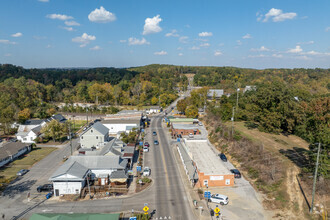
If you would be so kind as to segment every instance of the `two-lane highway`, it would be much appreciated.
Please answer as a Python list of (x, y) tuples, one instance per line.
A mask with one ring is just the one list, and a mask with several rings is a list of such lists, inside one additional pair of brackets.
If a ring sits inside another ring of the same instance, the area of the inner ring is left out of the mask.
[(150, 128), (150, 133), (157, 131), (157, 136), (152, 139), (152, 141), (157, 138), (159, 141), (159, 145), (153, 145), (151, 151), (153, 158), (153, 163), (152, 163), (155, 168), (153, 170), (153, 178), (155, 183), (156, 188), (155, 197), (156, 213), (155, 217), (160, 217), (169, 216), (173, 219), (195, 219), (188, 203), (187, 197), (178, 169), (178, 165), (174, 159), (173, 151), (168, 141), (166, 130), (162, 126), (162, 116), (154, 116), (152, 120)]

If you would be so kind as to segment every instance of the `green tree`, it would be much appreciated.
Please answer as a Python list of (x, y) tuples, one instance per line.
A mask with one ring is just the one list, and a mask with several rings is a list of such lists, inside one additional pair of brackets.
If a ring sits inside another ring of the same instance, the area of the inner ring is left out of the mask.
[(185, 112), (185, 111), (187, 107), (187, 103), (185, 99), (182, 99), (178, 101), (177, 104), (177, 108), (179, 112)]
[(195, 106), (191, 105), (187, 107), (185, 112), (187, 117), (192, 118), (198, 118), (198, 108)]
[(68, 135), (68, 127), (66, 123), (59, 123), (58, 121), (54, 120), (53, 120), (50, 122), (45, 126), (41, 129), (41, 133), (44, 133), (45, 137), (48, 138), (52, 138), (54, 142), (61, 139), (62, 138)]

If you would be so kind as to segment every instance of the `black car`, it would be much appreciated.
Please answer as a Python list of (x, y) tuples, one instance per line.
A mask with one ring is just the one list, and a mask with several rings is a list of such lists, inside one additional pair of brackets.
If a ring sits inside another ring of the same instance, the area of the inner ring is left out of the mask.
[(154, 140), (154, 144), (156, 145), (160, 145), (159, 144), (158, 140)]
[(154, 136), (158, 135), (157, 134), (154, 130), (153, 135)]
[(48, 191), (46, 192), (53, 191), (53, 184), (45, 184), (37, 187), (37, 191), (39, 192)]
[(241, 178), (241, 173), (238, 171), (240, 170), (234, 169), (229, 170), (233, 173), (235, 178)]
[(227, 162), (227, 158), (226, 158), (225, 154), (222, 153), (219, 155), (221, 160), (225, 162)]

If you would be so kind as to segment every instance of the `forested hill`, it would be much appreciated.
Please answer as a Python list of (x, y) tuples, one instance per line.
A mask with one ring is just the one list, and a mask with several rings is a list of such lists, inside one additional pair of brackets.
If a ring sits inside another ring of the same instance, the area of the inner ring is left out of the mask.
[(69, 79), (74, 86), (80, 81), (84, 80), (89, 81), (107, 82), (113, 84), (111, 85), (117, 84), (122, 80), (130, 80), (135, 77), (138, 73), (134, 71), (123, 68), (103, 68), (73, 69), (53, 69), (26, 69), (9, 64), (0, 65), (0, 83), (7, 79), (11, 77), (15, 78), (24, 77), (27, 79), (31, 79), (44, 84), (55, 84), (56, 81), (60, 81), (64, 79)]

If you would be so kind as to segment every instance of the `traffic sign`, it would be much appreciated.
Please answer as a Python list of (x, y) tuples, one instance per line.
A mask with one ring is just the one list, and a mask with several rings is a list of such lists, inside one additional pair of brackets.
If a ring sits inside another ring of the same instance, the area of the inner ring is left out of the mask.
[(218, 214), (220, 211), (220, 210), (217, 206), (214, 210), (214, 212)]
[(137, 171), (138, 172), (142, 171), (142, 167), (140, 166), (138, 166), (136, 167)]
[(144, 206), (143, 211), (147, 213), (147, 212), (149, 209), (149, 207), (148, 206)]
[(204, 194), (204, 198), (210, 199), (211, 197), (211, 192), (209, 191), (205, 191)]

